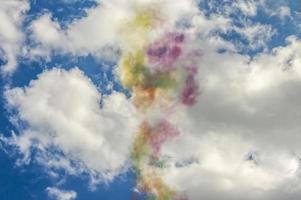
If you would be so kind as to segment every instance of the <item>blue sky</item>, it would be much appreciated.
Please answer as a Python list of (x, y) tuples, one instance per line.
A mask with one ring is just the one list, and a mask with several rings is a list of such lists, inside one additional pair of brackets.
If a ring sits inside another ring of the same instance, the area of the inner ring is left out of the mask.
[[(205, 79), (204, 92), (200, 98), (205, 109), (197, 109), (201, 114), (194, 113), (190, 114), (192, 122), (202, 120), (201, 128), (196, 125), (194, 129), (201, 130), (204, 135), (200, 136), (200, 143), (184, 143), (188, 156), (174, 156), (180, 153), (171, 147), (168, 152), (175, 157), (174, 163), (185, 162), (191, 158), (195, 158), (209, 168), (204, 169), (200, 166), (197, 171), (204, 170), (213, 176), (191, 171), (175, 171), (176, 174), (199, 177), (207, 182), (210, 188), (199, 196), (193, 186), (185, 189), (192, 200), (200, 198), (217, 199), (216, 191), (226, 195), (226, 199), (239, 199), (244, 192), (258, 191), (259, 195), (250, 199), (266, 199), (286, 196), (290, 199), (298, 199), (301, 195), (298, 176), (300, 164), (292, 164), (300, 154), (295, 141), (298, 137), (299, 103), (292, 100), (300, 98), (298, 90), (300, 62), (301, 16), (301, 1), (286, 0), (280, 1), (260, 0), (232, 0), (222, 1), (218, 0), (206, 1), (201, 0), (194, 4), (198, 10), (192, 17), (177, 7), (173, 14), (179, 21), (185, 18), (198, 33), (200, 37), (197, 42), (208, 57), (202, 61), (202, 66), (207, 65), (200, 78), (202, 84)], [(112, 41), (105, 35), (117, 30), (103, 19), (91, 18), (90, 23), (84, 21), (95, 10), (101, 10), (102, 2), (93, 1), (67, 0), (55, 1), (43, 0), (16, 1), (16, 7), (0, 2), (5, 9), (0, 10), (5, 16), (9, 12), (17, 12), (21, 13), (17, 20), (7, 17), (22, 36), (14, 42), (4, 35), (6, 30), (0, 30), (0, 64), (3, 70), (0, 82), (0, 132), (2, 136), (0, 142), (0, 200), (44, 200), (48, 199), (67, 200), (75, 199), (82, 200), (102, 199), (107, 200), (131, 199), (135, 194), (137, 199), (145, 199), (144, 195), (134, 192), (136, 176), (130, 167), (121, 169), (111, 180), (102, 177), (108, 169), (100, 167), (98, 171), (91, 170), (83, 158), (70, 159), (71, 163), (77, 161), (86, 166), (82, 168), (73, 163), (72, 167), (79, 173), (72, 173), (62, 166), (51, 167), (37, 159), (40, 155), (64, 158), (74, 154), (64, 152), (64, 147), (43, 152), (33, 144), (29, 149), (31, 153), (29, 161), (21, 162), (26, 153), (20, 149), (21, 144), (13, 141), (11, 135), (15, 134), (17, 138), (28, 130), (37, 131), (42, 125), (31, 125), (32, 121), (22, 115), (23, 102), (10, 103), (6, 92), (18, 88), (31, 88), (43, 82), (32, 82), (32, 80), (42, 80), (41, 74), (59, 68), (68, 72), (76, 67), (83, 73), (84, 78), (80, 75), (76, 75), (95, 88), (101, 97), (99, 104), (103, 107), (103, 101), (113, 93), (124, 94), (128, 100), (132, 93), (123, 88), (115, 76), (120, 50), (117, 44), (120, 40)], [(260, 152), (259, 165), (260, 169), (246, 178), (244, 174), (233, 178), (230, 172), (233, 168), (226, 161), (208, 164), (209, 160), (195, 153), (209, 155), (216, 150), (228, 145), (233, 146), (233, 152), (229, 152), (231, 162), (236, 162), (236, 154), (240, 146), (250, 147), (249, 151), (254, 150)], [(105, 12), (104, 16), (110, 18), (124, 8), (125, 13), (130, 12), (123, 1), (114, 0), (111, 15)], [(77, 197), (65, 198), (50, 194), (48, 188), (55, 188), (67, 193), (73, 190)], [(282, 75), (271, 66), (283, 68), (291, 68), (296, 69), (295, 76)], [(57, 41), (43, 35), (51, 32), (54, 26), (61, 38)], [(228, 190), (223, 187), (218, 188), (227, 175), (233, 188)], [(193, 152), (189, 151), (196, 145), (201, 148), (209, 146), (213, 147), (203, 154), (201, 150)], [(224, 164), (228, 171), (209, 171), (215, 166)], [(185, 177), (174, 175), (175, 181), (182, 188)], [(254, 74), (260, 73), (255, 78), (247, 72), (239, 73), (241, 69), (254, 69)], [(242, 86), (250, 80), (253, 81), (251, 86), (256, 88), (243, 97), (250, 86)], [(39, 31), (33, 24), (41, 25), (44, 22), (49, 29)], [(211, 76), (220, 82), (219, 86), (209, 85)], [(288, 188), (286, 192), (280, 191), (286, 185), (298, 185), (292, 189)], [(89, 25), (70, 30), (71, 25), (75, 27), (82, 22)], [(80, 30), (91, 26), (91, 22), (94, 27), (90, 27), (93, 33), (90, 39), (89, 31)], [(204, 182), (195, 182), (195, 186), (204, 188)], [(191, 19), (196, 16), (202, 19), (198, 24)], [(9, 59), (16, 59), (16, 65), (9, 65)], [(100, 153), (99, 159), (105, 162), (106, 155)], [(283, 123), (284, 130), (278, 128), (279, 121)], [(93, 186), (93, 175), (98, 178)], [(257, 179), (264, 187), (259, 186), (255, 183)], [(288, 169), (278, 163), (287, 163)], [(72, 40), (72, 34), (78, 36), (76, 40)], [(253, 182), (248, 182), (251, 176), (255, 177)], [(93, 45), (95, 32), (98, 38)], [(29, 95), (24, 92), (24, 102)], [(227, 132), (239, 133), (237, 137)], [(239, 184), (251, 186), (239, 188)], [(210, 143), (213, 136), (217, 142)], [(282, 120), (278, 113), (284, 113)], [(263, 87), (258, 77), (263, 79)], [(32, 102), (33, 108), (38, 102)], [(214, 144), (222, 146), (213, 148)], [(182, 141), (190, 141), (188, 137)], [(256, 114), (250, 114), (252, 109)], [(279, 146), (279, 140), (284, 142)], [(293, 116), (293, 110), (297, 110)], [(242, 135), (242, 139), (236, 139)]]

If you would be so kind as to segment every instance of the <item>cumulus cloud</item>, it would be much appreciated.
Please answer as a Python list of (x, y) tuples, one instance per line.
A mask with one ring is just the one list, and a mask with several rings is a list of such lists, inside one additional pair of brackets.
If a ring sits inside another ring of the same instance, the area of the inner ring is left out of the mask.
[(56, 200), (72, 200), (76, 199), (77, 195), (78, 194), (74, 191), (61, 190), (57, 188), (53, 187), (47, 187), (46, 190), (49, 196), (50, 197)]
[[(70, 174), (77, 174), (83, 171), (87, 171), (94, 175), (100, 174), (103, 181), (111, 180), (117, 174), (121, 172), (126, 168), (128, 156), (130, 150), (132, 134), (134, 133), (135, 121), (132, 117), (133, 110), (128, 100), (124, 94), (115, 92), (109, 96), (103, 96), (103, 108), (99, 107), (102, 97), (90, 80), (78, 69), (75, 68), (69, 71), (54, 69), (42, 73), (37, 80), (31, 81), (30, 85), (24, 88), (13, 88), (6, 91), (6, 97), (9, 107), (16, 110), (18, 114), (14, 118), (15, 122), (20, 124), (25, 123), (26, 127), (20, 127), (20, 135), (14, 135), (11, 139), (6, 142), (17, 146), (21, 153), (25, 155), (25, 161), (30, 159), (30, 154), (33, 147), (38, 151), (37, 155), (34, 159), (47, 166), (54, 169), (61, 168), (65, 169)], [(55, 153), (61, 150), (61, 154)]]
[(0, 45), (1, 43), (0, 52), (0, 59), (4, 61), (5, 65), (1, 66), (1, 69), (5, 74), (13, 72), (16, 68), (18, 64), (17, 58), (21, 51), (21, 46), (25, 37), (21, 27), (23, 21), (25, 16), (24, 14), (29, 8), (28, 2), (25, 0), (20, 1), (18, 0), (13, 0), (7, 1), (5, 0), (1, 2), (0, 9), (0, 21), (1, 19), (0, 28)]
[(301, 151), (299, 143), (300, 122), (300, 104), (298, 100), (300, 96), (300, 52), (301, 42), (294, 37), (289, 37), (285, 46), (273, 49), (271, 53), (261, 53), (251, 60), (248, 56), (230, 53), (219, 54), (204, 48), (204, 59), (200, 64), (200, 85), (202, 92), (197, 105), (177, 116), (173, 119), (182, 132), (181, 136), (163, 147), (166, 157), (170, 158), (170, 165), (164, 174), (167, 182), (177, 189), (186, 191), (191, 200), (204, 199), (283, 199), (285, 195), (290, 199), (297, 199), (300, 194), (300, 157)]
[(98, 6), (87, 10), (87, 17), (77, 20), (72, 23), (65, 29), (62, 28), (57, 21), (53, 20), (50, 13), (43, 15), (31, 23), (30, 29), (32, 33), (31, 37), (34, 42), (38, 44), (37, 48), (32, 50), (32, 54), (38, 54), (36, 51), (45, 52), (45, 50), (54, 49), (64, 52), (73, 53), (79, 55), (91, 54), (103, 57), (109, 50), (114, 52), (109, 55), (114, 57), (114, 55), (116, 48), (113, 48), (116, 44), (119, 49), (124, 38), (120, 37), (120, 32), (122, 31), (122, 27), (132, 18), (137, 7), (150, 6), (159, 6), (163, 12), (164, 20), (168, 20), (170, 24), (174, 24), (178, 20), (183, 17), (192, 16), (199, 11), (192, 0), (175, 2), (170, 0), (157, 2), (146, 0), (142, 0), (130, 2), (122, 0), (113, 0), (100, 2)]

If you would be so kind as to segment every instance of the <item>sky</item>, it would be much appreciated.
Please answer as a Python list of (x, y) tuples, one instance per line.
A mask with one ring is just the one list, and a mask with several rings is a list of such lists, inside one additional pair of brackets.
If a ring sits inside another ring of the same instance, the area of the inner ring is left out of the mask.
[(297, 200), (301, 198), (301, 158), (300, 137), (301, 103), (301, 1), (296, 0), (77, 0), (0, 0), (0, 200), (200, 200)]

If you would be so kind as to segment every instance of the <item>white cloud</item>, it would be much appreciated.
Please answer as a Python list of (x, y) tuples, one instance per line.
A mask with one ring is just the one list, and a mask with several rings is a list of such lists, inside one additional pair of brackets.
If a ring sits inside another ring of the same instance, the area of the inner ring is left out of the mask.
[(201, 14), (196, 15), (192, 18), (193, 26), (198, 30), (199, 34), (205, 36), (206, 38), (210, 38), (212, 32), (221, 32), (225, 33), (230, 30), (232, 29), (231, 20), (228, 18), (224, 16), (220, 15), (213, 15), (209, 17), (206, 17), (203, 13), (199, 13)]
[[(20, 152), (24, 154), (27, 161), (30, 157), (31, 148), (38, 150), (36, 160), (50, 168), (64, 168), (69, 174), (78, 174), (85, 170), (90, 172), (92, 176), (100, 174), (103, 181), (108, 181), (121, 172), (127, 167), (127, 161), (134, 132), (135, 127), (135, 119), (132, 118), (133, 109), (130, 103), (126, 98), (124, 94), (116, 93), (103, 97), (103, 108), (100, 108), (100, 104), (101, 96), (88, 78), (79, 70), (79, 69), (75, 68), (69, 71), (54, 69), (42, 73), (37, 80), (32, 81), (28, 87), (22, 88), (14, 88), (6, 91), (6, 96), (9, 106), (19, 112), (14, 121), (23, 121), (27, 123), (27, 127), (20, 130), (21, 134), (17, 136), (15, 134), (8, 142), (19, 147)], [(56, 154), (52, 152), (53, 147), (57, 148), (63, 152), (64, 156)], [(72, 160), (78, 161), (77, 164), (72, 164)]]
[[(225, 1), (221, 2), (217, 0), (213, 0), (213, 1), (208, 2), (210, 9), (215, 10), (220, 14), (223, 15), (229, 16), (234, 14), (235, 15), (239, 17), (245, 17), (243, 18), (249, 17), (253, 17), (257, 14), (259, 9), (263, 8), (265, 6), (266, 0), (235, 0)], [(200, 0), (198, 1), (203, 1), (207, 2), (204, 0)]]
[(271, 14), (277, 15), (283, 20), (288, 17), (291, 17), (291, 9), (289, 7), (285, 6), (280, 6), (282, 7), (279, 7), (275, 13), (273, 13)]
[(50, 197), (56, 200), (72, 200), (76, 199), (77, 195), (78, 194), (74, 191), (61, 190), (57, 188), (53, 187), (47, 187), (46, 190), (49, 196)]
[(60, 25), (57, 23), (52, 21), (51, 19), (51, 15), (49, 13), (42, 16), (30, 26), (33, 26), (31, 27), (35, 34), (35, 37), (40, 38), (38, 39), (47, 45), (55, 45), (53, 46), (59, 45), (63, 45), (56, 42), (60, 42), (58, 41), (62, 40), (62, 35), (60, 35)]
[(17, 60), (17, 56), (21, 53), (21, 46), (24, 39), (24, 35), (21, 29), (21, 25), (24, 18), (24, 14), (29, 8), (28, 2), (25, 0), (2, 0), (0, 6), (0, 22), (1, 20), (0, 27), (0, 55), (1, 59), (5, 60), (6, 64), (1, 67), (1, 69), (5, 74), (13, 72), (16, 68), (18, 64)]
[(241, 11), (244, 15), (249, 16), (255, 16), (257, 13), (258, 7), (263, 5), (264, 1), (262, 0), (236, 0), (231, 6), (235, 7)]
[[(270, 41), (272, 36), (275, 35), (276, 32), (271, 25), (265, 25), (259, 23), (255, 24), (249, 24), (251, 25), (245, 24), (243, 28), (236, 28), (236, 27), (233, 29), (248, 41), (248, 48), (252, 49), (265, 48), (267, 47), (267, 42)], [(244, 48), (246, 47), (241, 47)]]
[[(31, 37), (38, 45), (36, 48), (30, 49), (30, 56), (34, 57), (40, 55), (45, 56), (46, 52), (53, 49), (78, 55), (92, 54), (96, 56), (116, 59), (116, 53), (118, 48), (123, 48), (124, 40), (130, 39), (123, 37), (122, 30), (127, 22), (132, 18), (137, 7), (142, 7), (148, 5), (156, 6), (164, 19), (168, 26), (173, 27), (174, 23), (183, 20), (193, 26), (195, 30), (198, 30), (199, 34), (204, 37), (209, 38), (221, 32), (226, 33), (233, 31), (241, 35), (248, 43), (247, 45), (235, 44), (237, 49), (252, 49), (267, 48), (266, 44), (276, 32), (272, 26), (265, 24), (251, 22), (247, 17), (256, 16), (258, 8), (265, 6), (264, 1), (247, 0), (241, 1), (236, 1), (221, 6), (218, 2), (210, 3), (212, 7), (216, 7), (220, 11), (216, 13), (211, 13), (209, 17), (204, 15), (203, 11), (199, 9), (197, 5), (198, 1), (192, 0), (179, 1), (175, 2), (170, 0), (157, 2), (146, 0), (132, 1), (114, 0), (112, 1), (101, 1), (98, 6), (87, 10), (87, 17), (76, 20), (64, 29), (60, 26), (58, 22), (52, 19), (49, 13), (44, 15), (32, 22), (30, 28), (32, 32)], [(234, 25), (234, 18), (230, 15), (237, 15), (237, 20), (241, 20), (241, 26)], [(161, 32), (162, 27), (152, 32), (156, 34)], [(133, 36), (137, 41), (138, 35)], [(285, 14), (285, 9), (283, 9), (282, 14)], [(238, 12), (242, 11), (242, 15)]]
[[(204, 22), (199, 25), (201, 31), (206, 21), (208, 23), (207, 27), (212, 27), (211, 31), (216, 33), (222, 33), (226, 34), (233, 33), (240, 35), (241, 38), (237, 39), (235, 36), (227, 35), (231, 38), (230, 40), (235, 46), (238, 51), (255, 50), (264, 50), (268, 49), (268, 43), (277, 32), (277, 28), (270, 24), (265, 24), (254, 19), (258, 13), (259, 10), (263, 10), (271, 15), (271, 9), (268, 9), (265, 0), (234, 0), (232, 1), (225, 1), (222, 3), (219, 1), (210, 1), (208, 4), (212, 12), (208, 13), (209, 17), (201, 17), (201, 15), (196, 15)], [(288, 11), (285, 7), (277, 9), (277, 15), (280, 15), (281, 12), (284, 18)], [(203, 32), (207, 31), (206, 27)]]
[(54, 20), (52, 20), (50, 14), (46, 14), (34, 21), (32, 23), (30, 28), (32, 32), (31, 38), (37, 43), (39, 44), (38, 49), (32, 49), (33, 54), (39, 54), (36, 52), (41, 51), (44, 55), (45, 49), (53, 49), (76, 54), (84, 55), (90, 53), (97, 56), (103, 56), (104, 52), (108, 47), (116, 45), (119, 47), (122, 46), (124, 38), (121, 33), (126, 24), (133, 16), (137, 7), (143, 7), (149, 5), (155, 5), (161, 9), (162, 14), (169, 24), (171, 24), (183, 17), (192, 17), (198, 10), (193, 0), (175, 2), (170, 0), (157, 2), (146, 0), (132, 1), (130, 2), (122, 0), (107, 0), (99, 3), (99, 5), (86, 11), (88, 16), (70, 23), (66, 29), (64, 29)]
[(285, 196), (289, 199), (297, 199), (301, 196), (300, 179), (300, 161), (301, 149), (299, 143), (300, 139), (300, 120), (301, 116), (300, 107), (300, 77), (301, 42), (294, 37), (289, 37), (286, 46), (276, 48), (270, 53), (262, 53), (251, 60), (246, 56), (230, 53), (219, 54), (207, 47), (208, 40), (202, 44), (204, 51), (204, 56), (200, 66), (200, 85), (202, 92), (197, 105), (173, 117), (174, 121), (178, 126), (183, 134), (163, 147), (164, 156), (170, 157), (169, 166), (163, 176), (169, 184), (178, 189), (187, 193), (191, 200), (206, 199), (265, 199), (281, 199)]

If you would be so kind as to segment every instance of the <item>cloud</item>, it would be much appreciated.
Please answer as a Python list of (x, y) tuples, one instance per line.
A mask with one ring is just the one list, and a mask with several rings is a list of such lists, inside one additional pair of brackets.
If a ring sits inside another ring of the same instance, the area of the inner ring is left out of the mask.
[(272, 36), (274, 36), (276, 32), (271, 25), (265, 25), (258, 23), (256, 24), (244, 24), (244, 27), (242, 28), (234, 28), (236, 31), (238, 33), (244, 38), (248, 41), (248, 48), (253, 49), (266, 48), (267, 46), (267, 42), (271, 40)]
[(194, 107), (183, 112), (172, 119), (181, 131), (181, 135), (163, 147), (163, 154), (169, 158), (169, 166), (164, 174), (166, 180), (171, 186), (187, 193), (191, 200), (208, 199), (283, 199), (285, 195), (289, 199), (297, 199), (300, 194), (300, 157), (301, 151), (299, 143), (300, 122), (300, 91), (300, 55), (301, 41), (293, 37), (288, 37), (286, 46), (274, 48), (271, 53), (261, 53), (251, 60), (249, 57), (228, 52), (221, 54), (206, 48), (206, 40), (203, 44), (204, 57), (200, 65), (200, 85), (202, 93)]
[(276, 11), (270, 11), (270, 14), (273, 16), (278, 16), (281, 20), (285, 20), (286, 18), (290, 18), (292, 17), (291, 13), (291, 9), (289, 7), (285, 6), (283, 6), (279, 7)]
[[(13, 135), (11, 139), (5, 141), (18, 147), (20, 152), (25, 155), (24, 160), (28, 162), (31, 156), (31, 150), (34, 148), (37, 153), (34, 159), (49, 168), (56, 169), (63, 168), (70, 174), (79, 174), (84, 171), (88, 171), (95, 180), (100, 175), (101, 181), (108, 181), (128, 167), (127, 162), (135, 126), (135, 119), (132, 117), (133, 109), (128, 99), (122, 94), (116, 92), (108, 96), (101, 95), (89, 79), (77, 68), (67, 71), (53, 68), (52, 70), (43, 72), (36, 80), (31, 81), (29, 86), (22, 88), (13, 88), (6, 91), (6, 97), (9, 108), (17, 110), (17, 115), (12, 117), (15, 122), (20, 128), (20, 135)], [(103, 108), (99, 106), (103, 97)], [(25, 127), (20, 126), (25, 123)]]
[[(203, 7), (200, 9), (201, 13), (206, 13), (208, 17), (204, 19), (220, 19), (219, 21), (224, 23), (214, 24), (216, 23), (208, 23), (213, 27), (217, 28), (218, 26), (222, 25), (221, 28), (215, 31), (215, 34), (210, 35), (225, 35), (228, 40), (234, 44), (237, 51), (244, 52), (249, 50), (253, 51), (255, 50), (260, 51), (265, 50), (269, 48), (268, 43), (277, 32), (277, 28), (270, 24), (266, 22), (256, 19), (259, 11), (261, 11), (264, 13), (268, 13), (268, 17), (272, 15), (271, 10), (267, 8), (267, 4), (265, 0), (250, 0), (236, 1), (238, 0), (220, 2), (221, 1), (214, 1), (216, 0), (208, 2), (204, 1), (199, 1), (201, 2), (209, 7), (209, 11)], [(283, 7), (283, 11), (277, 11), (277, 16), (279, 12), (284, 12), (281, 14), (285, 15), (287, 11)]]
[(77, 195), (78, 194), (74, 191), (61, 190), (57, 188), (53, 187), (47, 187), (46, 190), (49, 196), (50, 197), (56, 200), (72, 200), (76, 199)]
[[(220, 4), (218, 1), (208, 3), (212, 10), (216, 9), (216, 12), (212, 12), (208, 15), (205, 15), (205, 10), (200, 9), (198, 6), (199, 1), (192, 0), (175, 2), (169, 1), (163, 1), (155, 2), (147, 0), (142, 0), (130, 2), (122, 0), (101, 1), (97, 6), (87, 10), (87, 17), (75, 20), (65, 28), (62, 28), (56, 20), (52, 18), (51, 13), (47, 13), (41, 16), (32, 22), (29, 28), (31, 31), (31, 39), (37, 45), (29, 51), (29, 56), (33, 57), (38, 56), (44, 56), (51, 53), (51, 49), (65, 53), (71, 53), (77, 55), (83, 55), (92, 54), (97, 57), (112, 59), (117, 61), (119, 53), (118, 49), (124, 49), (126, 45), (124, 41), (128, 39), (124, 38), (122, 34), (123, 28), (131, 19), (137, 7), (150, 6), (155, 6), (159, 8), (165, 22), (171, 27), (175, 25), (192, 26), (199, 31), (200, 36), (205, 37), (209, 39), (221, 33), (226, 34), (233, 32), (241, 36), (241, 40), (235, 42), (236, 50), (248, 49), (255, 50), (267, 48), (267, 43), (277, 32), (272, 25), (253, 22), (250, 18), (255, 16), (260, 8), (264, 8), (265, 2), (252, 0), (244, 1), (237, 1)], [(163, 30), (157, 29), (152, 34), (159, 34)], [(244, 44), (240, 41), (245, 39), (248, 44)], [(286, 10), (282, 9), (281, 13), (285, 14)]]
[(0, 52), (0, 60), (4, 60), (5, 64), (0, 68), (5, 74), (13, 72), (16, 68), (18, 64), (17, 58), (21, 51), (21, 46), (25, 37), (21, 27), (23, 21), (25, 17), (25, 13), (29, 8), (29, 3), (25, 0), (21, 1), (17, 0), (12, 0), (8, 1), (2, 1), (0, 8), (0, 45), (1, 43)]
[(161, 8), (165, 20), (172, 24), (183, 17), (192, 16), (199, 11), (192, 0), (175, 2), (170, 0), (156, 3), (152, 1), (146, 0), (132, 1), (130, 2), (122, 0), (113, 0), (109, 1), (103, 1), (97, 6), (87, 10), (87, 17), (76, 20), (70, 24), (64, 30), (55, 19), (52, 19), (50, 12), (43, 15), (34, 21), (30, 26), (32, 41), (38, 45), (31, 50), (33, 56), (38, 55), (39, 50), (43, 55), (47, 49), (49, 52), (49, 50), (53, 49), (58, 51), (80, 55), (92, 54), (99, 57), (103, 57), (108, 52), (113, 50), (110, 56), (116, 56), (113, 51), (117, 49), (112, 47), (122, 48), (123, 41), (124, 37), (121, 37), (122, 28), (132, 18), (137, 7), (150, 6), (156, 6)]

